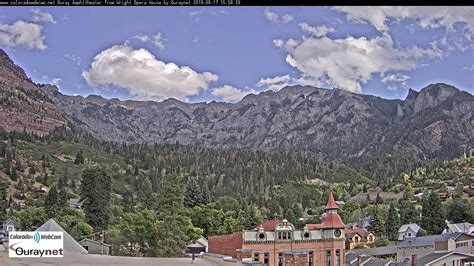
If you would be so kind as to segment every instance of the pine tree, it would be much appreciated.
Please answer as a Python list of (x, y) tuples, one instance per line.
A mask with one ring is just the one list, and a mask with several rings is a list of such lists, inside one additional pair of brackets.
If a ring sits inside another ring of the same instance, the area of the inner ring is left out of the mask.
[(56, 216), (59, 211), (60, 207), (58, 203), (59, 203), (59, 197), (56, 185), (52, 185), (50, 189), (45, 201), (45, 210), (48, 217), (48, 218), (52, 218), (56, 217)]
[(440, 206), (442, 205), (439, 196), (436, 192), (432, 191), (429, 195), (430, 196), (426, 195), (423, 199), (422, 206), (422, 228), (428, 232), (428, 234), (440, 234), (443, 230), (445, 226), (445, 221), (443, 212)]
[(11, 167), (11, 172), (10, 176), (12, 181), (16, 181), (18, 178), (17, 171), (15, 167)]
[(201, 189), (198, 183), (197, 178), (193, 177), (188, 177), (188, 179), (186, 185), (185, 196), (184, 198), (185, 206), (189, 208), (202, 205), (204, 201)]
[(385, 227), (383, 223), (383, 221), (381, 215), (379, 211), (379, 206), (377, 205), (374, 206), (374, 211), (371, 223), (369, 228), (370, 230), (371, 231), (375, 233), (375, 235), (380, 236), (384, 235), (385, 231)]
[(381, 196), (380, 197), (380, 193), (377, 193), (376, 198), (375, 204), (376, 202), (377, 206), (379, 204), (383, 204), (383, 200)]
[(80, 190), (81, 200), (84, 200), (83, 205), (83, 209), (87, 219), (87, 223), (94, 227), (95, 230), (107, 230), (110, 215), (109, 211), (111, 202), (111, 178), (107, 173), (104, 168), (98, 166), (94, 166), (85, 169), (83, 172), (81, 186)]
[(389, 240), (397, 240), (398, 235), (397, 235), (399, 227), (400, 227), (400, 221), (397, 209), (396, 208), (394, 203), (392, 202), (390, 205), (388, 212), (386, 224), (386, 233)]
[(181, 175), (168, 175), (165, 179), (161, 189), (160, 198), (159, 200), (160, 212), (158, 217), (161, 222), (161, 227), (159, 231), (158, 246), (158, 255), (165, 257), (180, 257), (184, 255), (183, 252), (189, 238), (186, 234), (187, 233), (188, 219), (185, 215), (184, 202), (184, 177)]
[(80, 150), (76, 153), (76, 157), (74, 163), (74, 164), (79, 165), (79, 164), (83, 164), (85, 159), (84, 160), (83, 152), (84, 151)]
[(7, 220), (7, 210), (9, 206), (7, 198), (7, 194), (8, 186), (6, 182), (0, 181), (0, 221), (4, 221)]

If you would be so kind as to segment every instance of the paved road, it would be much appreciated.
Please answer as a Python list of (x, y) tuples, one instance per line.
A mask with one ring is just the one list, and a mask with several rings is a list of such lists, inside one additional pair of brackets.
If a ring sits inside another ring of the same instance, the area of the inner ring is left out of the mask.
[(185, 265), (208, 266), (228, 266), (232, 265), (235, 266), (239, 264), (233, 263), (225, 262), (218, 258), (206, 257), (200, 258), (196, 258), (194, 262), (191, 265), (191, 258), (143, 258), (131, 257), (109, 256), (105, 256), (89, 254), (68, 254), (67, 252), (63, 258), (9, 258), (7, 252), (0, 252), (0, 265), (11, 266), (15, 266), (32, 265), (36, 266), (55, 265), (81, 265), (79, 266), (94, 265), (151, 265), (168, 266)]

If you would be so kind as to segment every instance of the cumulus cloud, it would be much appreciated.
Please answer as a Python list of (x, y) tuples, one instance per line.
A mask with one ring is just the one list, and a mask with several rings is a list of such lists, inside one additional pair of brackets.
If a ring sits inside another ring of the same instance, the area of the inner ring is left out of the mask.
[(53, 17), (51, 13), (46, 12), (42, 11), (39, 9), (34, 9), (30, 12), (32, 12), (33, 16), (32, 20), (35, 22), (49, 22), (55, 24), (56, 24), (56, 22)]
[(20, 20), (10, 25), (0, 23), (0, 44), (10, 47), (24, 46), (30, 49), (36, 49), (43, 50), (47, 48), (44, 42), (44, 38), (42, 30), (42, 26), (34, 23), (31, 23)]
[(367, 22), (373, 25), (378, 30), (382, 32), (386, 32), (390, 30), (385, 22), (389, 19), (401, 20), (406, 19), (412, 19), (416, 20), (417, 25), (423, 28), (435, 28), (444, 27), (452, 31), (454, 24), (460, 22), (466, 24), (470, 32), (474, 32), (474, 7), (464, 7), (460, 6), (456, 7), (440, 7), (436, 6), (426, 7), (418, 7), (414, 6), (408, 7), (389, 7), (385, 6), (381, 7), (347, 7), (339, 6), (333, 8), (347, 14), (347, 19), (358, 22)]
[(293, 16), (289, 14), (284, 14), (280, 19), (280, 15), (275, 12), (274, 12), (267, 9), (264, 11), (264, 15), (267, 20), (273, 23), (278, 23), (280, 22), (285, 24), (291, 22), (294, 18)]
[(311, 26), (305, 22), (298, 24), (302, 31), (309, 33), (315, 36), (315, 37), (319, 37), (326, 36), (329, 32), (333, 32), (335, 30), (331, 27), (329, 27), (325, 25), (313, 26)]
[(88, 84), (98, 89), (107, 89), (108, 86), (117, 86), (126, 89), (134, 99), (143, 100), (163, 100), (167, 98), (174, 98), (188, 102), (188, 97), (195, 95), (208, 88), (209, 83), (217, 80), (218, 76), (212, 73), (208, 72), (199, 73), (187, 66), (179, 66), (173, 63), (166, 63), (159, 60), (146, 49), (136, 49), (126, 44), (121, 45), (116, 45), (104, 50), (95, 56), (92, 62), (89, 70), (84, 70), (82, 75)]
[(78, 56), (73, 54), (69, 55), (71, 54), (66, 54), (65, 57), (71, 60), (77, 64), (77, 65), (81, 65), (82, 60), (81, 57)]
[(54, 85), (58, 87), (59, 87), (59, 86), (62, 81), (62, 79), (60, 78), (53, 78), (50, 82), (50, 84)]
[(163, 50), (165, 46), (164, 41), (167, 40), (163, 38), (161, 32), (156, 33), (158, 34), (153, 35), (139, 34), (132, 37), (132, 39), (136, 39), (141, 41), (144, 42), (150, 42), (152, 43), (161, 50)]
[(286, 62), (300, 71), (304, 77), (313, 79), (323, 83), (327, 83), (340, 88), (358, 93), (362, 92), (361, 84), (367, 82), (375, 74), (385, 73), (391, 71), (412, 70), (418, 67), (419, 61), (425, 58), (438, 58), (442, 56), (442, 52), (434, 45), (430, 48), (425, 49), (415, 46), (405, 49), (400, 49), (395, 47), (392, 39), (388, 34), (382, 34), (384, 35), (371, 38), (362, 37), (356, 38), (349, 36), (344, 39), (332, 39), (325, 36), (318, 38), (305, 38), (300, 42), (289, 39), (283, 46), (288, 53), (286, 58)]
[(282, 16), (282, 22), (285, 24), (291, 22), (294, 18), (292, 15), (286, 14)]
[(383, 73), (381, 75), (381, 82), (385, 84), (392, 82), (395, 82), (400, 83), (405, 86), (406, 84), (406, 83), (410, 77), (401, 73), (399, 73), (389, 74), (387, 75)]
[(242, 90), (229, 85), (225, 85), (217, 88), (214, 88), (211, 93), (212, 95), (221, 99), (226, 102), (237, 102), (241, 100), (242, 100), (242, 98), (251, 93), (257, 93), (252, 89), (244, 91)]
[(277, 91), (286, 86), (289, 85), (291, 78), (288, 74), (283, 76), (278, 76), (260, 79), (256, 86), (259, 87), (265, 87), (274, 91)]

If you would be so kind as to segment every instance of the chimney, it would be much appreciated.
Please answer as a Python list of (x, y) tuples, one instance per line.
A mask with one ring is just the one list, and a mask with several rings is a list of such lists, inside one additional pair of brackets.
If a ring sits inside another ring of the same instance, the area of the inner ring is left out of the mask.
[(412, 254), (411, 264), (412, 266), (416, 266), (417, 264), (417, 256), (415, 253), (413, 256)]

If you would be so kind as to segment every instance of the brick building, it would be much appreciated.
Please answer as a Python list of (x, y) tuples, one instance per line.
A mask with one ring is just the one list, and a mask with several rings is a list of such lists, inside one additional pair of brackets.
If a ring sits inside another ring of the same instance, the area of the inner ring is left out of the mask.
[(236, 257), (238, 261), (247, 260), (259, 261), (267, 265), (272, 265), (276, 266), (283, 265), (287, 266), (292, 265), (330, 265), (338, 266), (345, 265), (345, 225), (337, 212), (338, 208), (334, 200), (332, 193), (330, 193), (328, 199), (322, 219), (322, 223), (318, 224), (307, 225), (301, 230), (297, 230), (294, 225), (290, 223), (285, 219), (281, 220), (275, 219), (264, 222), (256, 228), (252, 230), (245, 230), (242, 232), (236, 232), (232, 234), (209, 237), (209, 253), (215, 253)]

